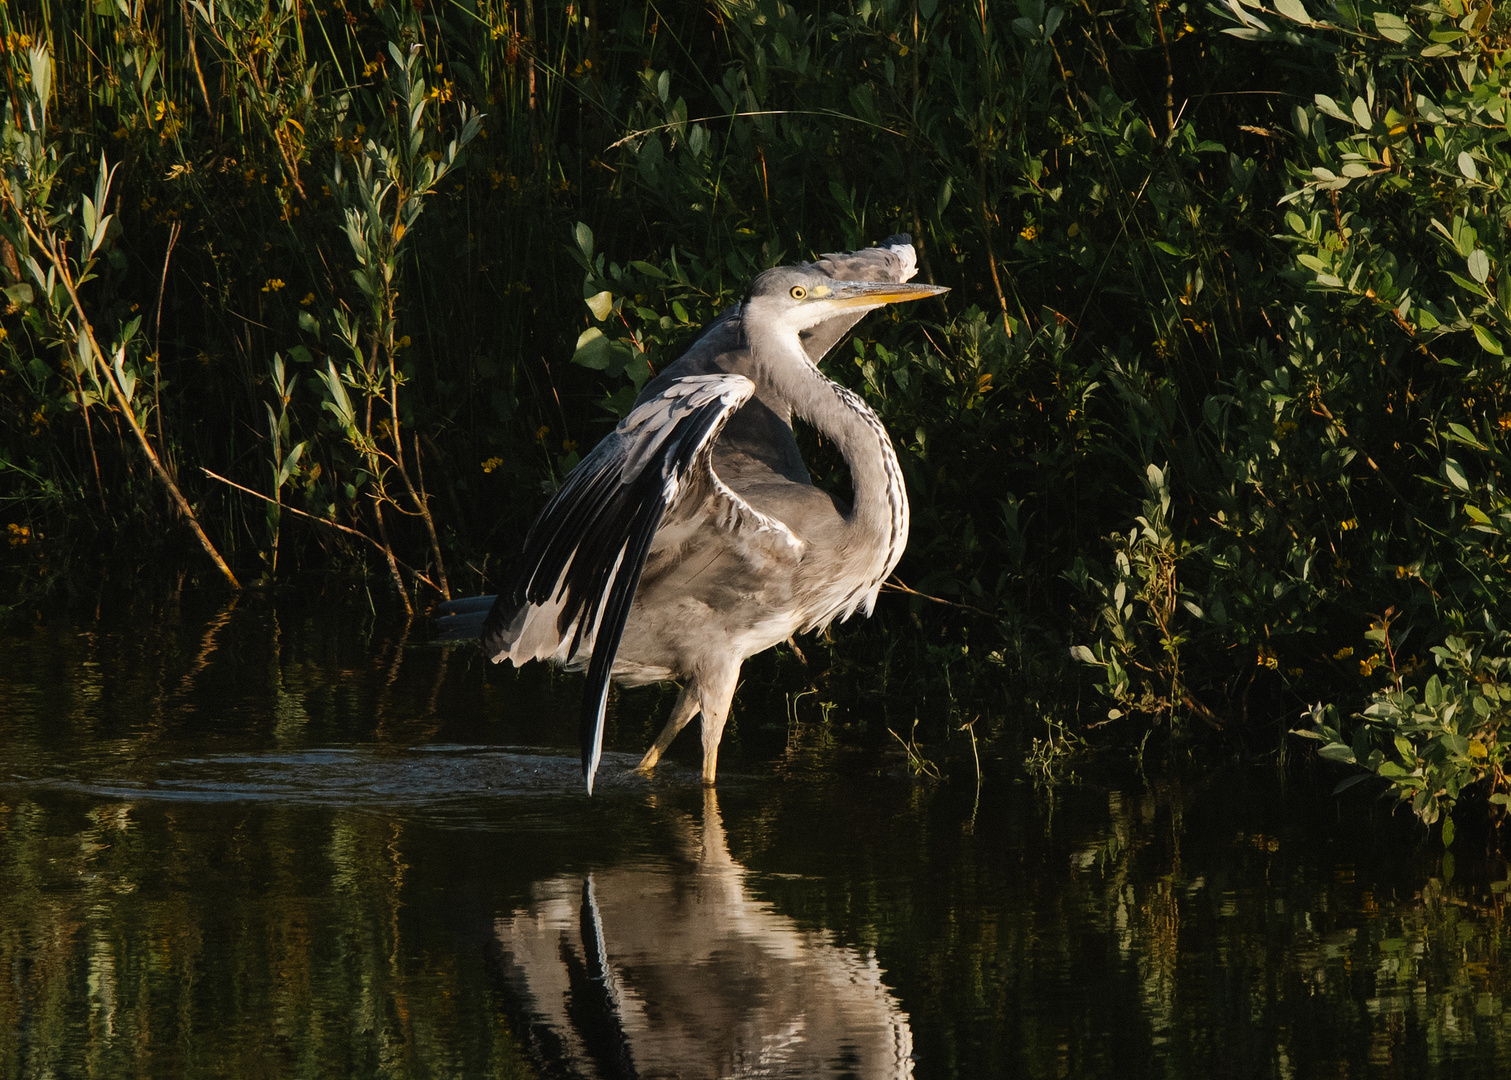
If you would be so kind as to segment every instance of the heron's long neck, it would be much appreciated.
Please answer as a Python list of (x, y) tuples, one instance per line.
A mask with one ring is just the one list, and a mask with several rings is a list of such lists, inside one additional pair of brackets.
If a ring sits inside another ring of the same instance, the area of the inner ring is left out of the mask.
[(859, 396), (825, 376), (804, 354), (797, 337), (772, 334), (767, 341), (750, 341), (755, 355), (780, 357), (778, 362), (763, 365), (760, 373), (769, 384), (772, 392), (798, 416), (834, 442), (849, 467), (855, 500), (848, 518), (850, 526), (884, 553), (878, 581), (890, 573), (903, 552), (909, 527), (909, 510), (901, 469), (890, 438), (878, 417)]

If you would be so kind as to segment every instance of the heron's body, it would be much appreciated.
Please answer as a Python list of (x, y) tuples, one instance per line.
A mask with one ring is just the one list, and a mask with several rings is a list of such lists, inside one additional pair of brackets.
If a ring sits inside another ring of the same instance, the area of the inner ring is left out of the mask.
[[(603, 707), (609, 677), (629, 686), (681, 678), (685, 684), (664, 730), (641, 764), (651, 769), (683, 725), (702, 713), (705, 783), (715, 778), (719, 742), (743, 660), (803, 632), (873, 607), (878, 590), (901, 556), (908, 530), (907, 500), (895, 452), (878, 418), (858, 396), (823, 375), (815, 364), (867, 309), (944, 290), (901, 284), (913, 275), (913, 252), (903, 237), (886, 246), (765, 272), (745, 302), (716, 320), (685, 356), (645, 386), (630, 415), (586, 457), (533, 525), (516, 587), (496, 600), (482, 629), (484, 648), (495, 661), (542, 659), (589, 671), (583, 716), (584, 764), (590, 791), (601, 744)], [(850, 469), (854, 498), (850, 506), (812, 485), (791, 430), (794, 415), (815, 427), (839, 449)]]

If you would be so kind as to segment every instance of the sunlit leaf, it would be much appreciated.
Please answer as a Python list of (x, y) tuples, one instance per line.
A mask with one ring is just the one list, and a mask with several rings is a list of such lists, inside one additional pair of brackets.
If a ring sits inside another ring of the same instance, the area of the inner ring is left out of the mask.
[[(613, 294), (609, 291), (605, 290), (598, 292), (585, 300), (595, 319), (601, 322), (607, 319), (613, 308)], [(578, 349), (582, 348), (582, 342), (579, 338)]]
[(1283, 16), (1295, 22), (1310, 24), (1313, 20), (1299, 0), (1275, 0), (1275, 8)]
[(1373, 14), (1377, 31), (1388, 40), (1399, 43), (1409, 40), (1413, 35), (1411, 28), (1401, 16), (1388, 12), (1380, 11)]

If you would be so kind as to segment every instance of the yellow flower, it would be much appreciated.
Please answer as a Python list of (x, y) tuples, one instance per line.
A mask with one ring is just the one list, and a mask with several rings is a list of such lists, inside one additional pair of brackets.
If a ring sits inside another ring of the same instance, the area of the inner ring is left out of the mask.
[(285, 282), (279, 278), (269, 278), (260, 291), (267, 293), (276, 292), (285, 287)]
[(1021, 237), (1029, 242), (1037, 239), (1038, 231), (1035, 225), (1027, 225), (1020, 233)]
[(481, 463), (482, 470), (486, 473), (490, 473), (503, 464), (503, 458), (495, 456), (486, 460)]

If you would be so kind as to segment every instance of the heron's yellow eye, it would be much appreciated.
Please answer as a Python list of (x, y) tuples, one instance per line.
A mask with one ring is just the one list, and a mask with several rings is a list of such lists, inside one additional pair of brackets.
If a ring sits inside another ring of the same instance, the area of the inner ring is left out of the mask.
[(790, 290), (790, 296), (796, 300), (801, 300), (805, 298), (807, 294), (807, 290), (803, 287), (799, 285), (795, 285)]

